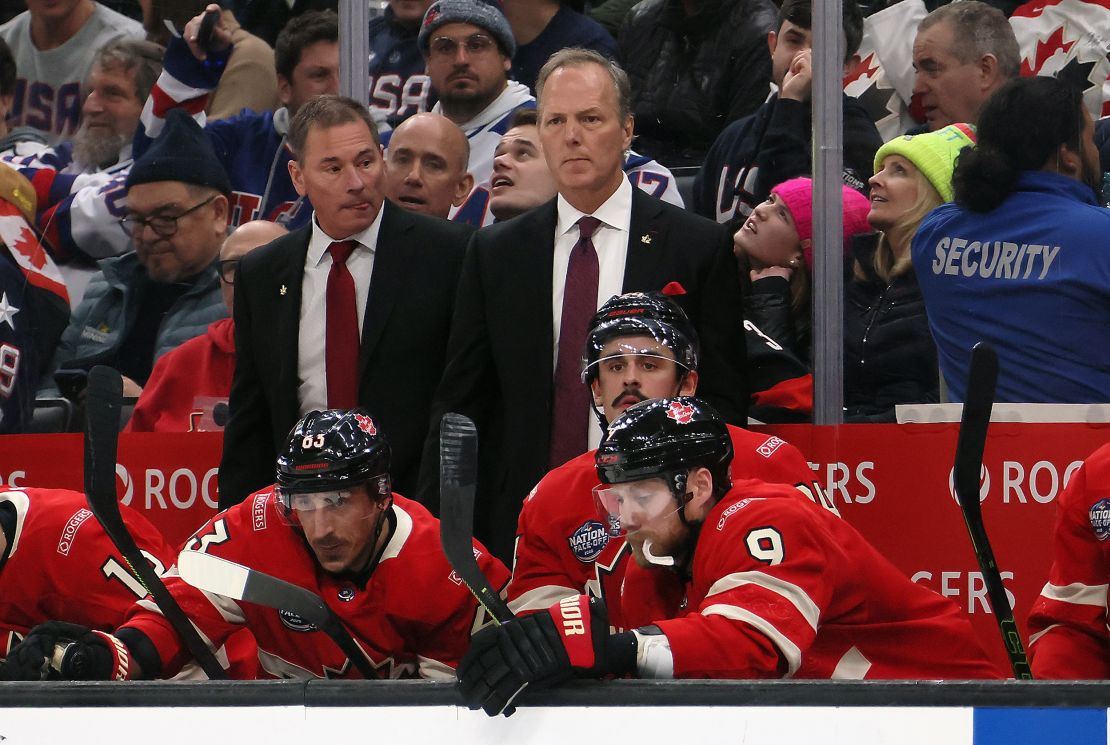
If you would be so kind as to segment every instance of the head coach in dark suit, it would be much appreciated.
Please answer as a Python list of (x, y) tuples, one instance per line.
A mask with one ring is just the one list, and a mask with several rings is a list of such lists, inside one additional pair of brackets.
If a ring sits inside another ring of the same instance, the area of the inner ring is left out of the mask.
[(479, 431), (479, 472), (475, 532), (500, 559), (511, 560), (517, 518), (523, 499), (547, 470), (585, 451), (601, 434), (589, 415), (590, 395), (580, 376), (586, 330), (593, 313), (611, 296), (630, 291), (667, 291), (682, 305), (698, 329), (703, 346), (702, 395), (716, 405), (730, 423), (745, 424), (747, 397), (740, 288), (729, 236), (723, 227), (648, 196), (631, 185), (621, 170), (624, 154), (631, 144), (633, 128), (628, 78), (614, 62), (587, 50), (572, 48), (554, 54), (542, 70), (537, 83), (540, 142), (559, 191), (556, 199), (513, 219), (480, 230), (471, 239), (463, 269), (443, 378), (437, 391), (421, 473), (420, 496), (433, 510), (438, 509), (438, 420), (449, 410), (473, 417)]
[(315, 210), (311, 224), (247, 255), (240, 263), (235, 281), (234, 321), (237, 358), (219, 475), (220, 506), (225, 507), (243, 500), (249, 493), (273, 483), (275, 457), (297, 419), (313, 409), (367, 407), (391, 444), (395, 492), (413, 494), (434, 389), (442, 372), (455, 290), (470, 228), (403, 210), (383, 198), (383, 160), (377, 131), (365, 108), (350, 98), (326, 94), (302, 105), (290, 125), (289, 144), (296, 156), (288, 167), (297, 192), (310, 200)]

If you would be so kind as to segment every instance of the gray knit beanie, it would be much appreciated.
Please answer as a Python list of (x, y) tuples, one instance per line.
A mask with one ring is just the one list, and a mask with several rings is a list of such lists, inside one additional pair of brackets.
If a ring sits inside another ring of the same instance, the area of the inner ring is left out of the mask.
[(430, 38), (433, 32), (441, 26), (452, 23), (467, 23), (481, 28), (489, 32), (495, 39), (504, 55), (511, 58), (515, 55), (516, 45), (510, 25), (498, 6), (481, 0), (438, 0), (429, 7), (423, 19), (418, 36), (418, 46), (423, 54), (427, 55)]

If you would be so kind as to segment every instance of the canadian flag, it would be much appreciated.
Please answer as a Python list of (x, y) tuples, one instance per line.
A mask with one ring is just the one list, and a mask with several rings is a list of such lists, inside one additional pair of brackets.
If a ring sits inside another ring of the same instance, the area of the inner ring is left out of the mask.
[(69, 298), (64, 279), (53, 260), (45, 250), (41, 241), (26, 221), (16, 206), (4, 200), (0, 200), (0, 240), (9, 250), (11, 255), (21, 268), (29, 283), (59, 296), (68, 306)]

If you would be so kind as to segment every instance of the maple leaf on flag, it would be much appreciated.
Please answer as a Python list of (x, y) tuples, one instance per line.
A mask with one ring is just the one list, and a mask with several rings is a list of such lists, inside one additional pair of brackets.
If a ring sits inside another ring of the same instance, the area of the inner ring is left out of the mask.
[(860, 61), (844, 78), (843, 83), (844, 88), (859, 79), (869, 77), (879, 70), (879, 65), (876, 63), (872, 66), (875, 55), (871, 52), (867, 57)]
[(14, 251), (18, 252), (28, 260), (34, 268), (40, 270), (44, 268), (46, 264), (46, 256), (41, 244), (29, 228), (25, 227), (20, 230), (19, 238), (9, 248)]
[(1074, 45), (1075, 41), (1063, 43), (1063, 26), (1054, 30), (1045, 41), (1037, 41), (1034, 57), (1032, 64), (1027, 59), (1022, 61), (1021, 75), (1025, 77), (1032, 77), (1039, 73), (1045, 62), (1053, 56), (1058, 50), (1067, 54)]

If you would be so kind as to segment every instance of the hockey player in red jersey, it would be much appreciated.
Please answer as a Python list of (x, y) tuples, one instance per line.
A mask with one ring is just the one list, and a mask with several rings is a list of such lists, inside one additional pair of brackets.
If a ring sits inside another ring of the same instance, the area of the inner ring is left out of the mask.
[(1104, 445), (1092, 454), (1072, 477), (1058, 504), (1055, 529), (1053, 561), (1047, 581), (1028, 618), (1032, 672), (1036, 679), (1110, 679), (1110, 634), (1108, 630), (1107, 599), (1110, 573), (1110, 445)]
[[(950, 601), (906, 578), (849, 524), (807, 500), (797, 499), (790, 487), (753, 481), (730, 483), (731, 439), (723, 421), (708, 405), (690, 396), (643, 402), (632, 407), (612, 423), (596, 455), (599, 503), (616, 512), (636, 560), (627, 570), (626, 581), (642, 568), (666, 563), (685, 583), (685, 596), (670, 615), (633, 631), (610, 634), (602, 601), (584, 596), (564, 598), (547, 610), (523, 616), (478, 634), (459, 668), (460, 689), (469, 706), (495, 714), (510, 710), (513, 697), (527, 685), (549, 685), (575, 676), (596, 677), (612, 673), (657, 678), (1000, 678), (982, 649), (966, 616)], [(624, 597), (626, 609), (637, 599)]]
[[(185, 550), (206, 552), (295, 584), (319, 595), (343, 623), (382, 678), (420, 677), (451, 678), (472, 633), (482, 622), (477, 603), (451, 569), (440, 546), (438, 521), (422, 506), (390, 491), (390, 451), (374, 420), (362, 410), (311, 412), (295, 426), (277, 463), (277, 483), (210, 519), (185, 545)], [(195, 590), (172, 571), (165, 584), (214, 650), (235, 631), (246, 625), (257, 639), (259, 678), (360, 677), (347, 657), (328, 636), (295, 614)], [(48, 634), (38, 640), (34, 629), (22, 646), (35, 645), (20, 665), (35, 680), (43, 654), (68, 641), (100, 646), (102, 664), (87, 675), (90, 679), (171, 677), (187, 660), (186, 649), (164, 617), (148, 604), (139, 603), (112, 636), (69, 638)], [(499, 587), (507, 583), (508, 570), (477, 543), (474, 549), (483, 572)]]
[[(62, 619), (94, 629), (110, 631), (122, 622), (131, 605), (148, 594), (87, 507), (82, 493), (59, 489), (0, 487), (0, 659), (4, 658), (32, 627), (52, 619)], [(136, 542), (160, 575), (173, 563), (175, 553), (145, 517), (121, 505), (121, 516)]]
[[(629, 550), (621, 538), (612, 536), (612, 527), (593, 501), (592, 489), (598, 482), (592, 450), (549, 472), (525, 500), (518, 523), (514, 567), (508, 593), (511, 608), (518, 612), (546, 608), (564, 596), (586, 593), (606, 600), (612, 625), (622, 627), (615, 589), (620, 587)], [(586, 342), (584, 380), (592, 387), (595, 411), (603, 427), (634, 403), (653, 398), (695, 393), (698, 382), (698, 342), (696, 333), (681, 307), (665, 295), (634, 292), (609, 299), (593, 318)], [(734, 478), (752, 478), (796, 486), (799, 494), (828, 505), (802, 453), (779, 438), (728, 426), (734, 452), (731, 471)]]

